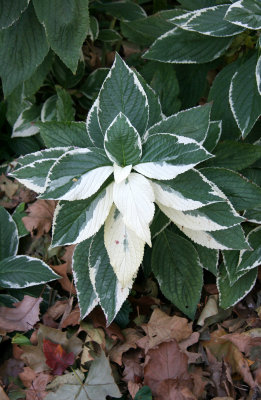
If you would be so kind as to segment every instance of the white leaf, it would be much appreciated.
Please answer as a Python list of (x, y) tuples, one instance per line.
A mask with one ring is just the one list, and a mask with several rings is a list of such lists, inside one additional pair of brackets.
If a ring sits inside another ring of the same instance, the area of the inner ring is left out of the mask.
[(132, 165), (129, 165), (125, 167), (121, 167), (115, 163), (113, 167), (114, 167), (114, 178), (116, 183), (119, 183), (126, 179), (129, 175), (131, 171), (132, 167)]
[(144, 175), (149, 178), (161, 180), (167, 180), (174, 179), (176, 176), (189, 170), (195, 166), (195, 163), (187, 165), (172, 165), (164, 161), (159, 161), (157, 162), (149, 162), (138, 164), (137, 165), (133, 167), (133, 169), (143, 175)]
[(115, 183), (113, 193), (114, 202), (119, 211), (122, 213), (124, 222), (127, 226), (135, 232), (135, 234), (145, 241), (151, 246), (151, 241), (149, 225), (154, 215), (155, 207), (153, 203), (154, 199), (154, 195), (152, 187), (149, 181), (141, 175), (132, 172), (127, 179), (119, 184)]
[(109, 257), (111, 265), (119, 281), (123, 288), (132, 286), (132, 282), (136, 275), (143, 258), (145, 242), (141, 239), (130, 229), (125, 224), (123, 218), (119, 211), (118, 211), (114, 205), (105, 223), (104, 238), (106, 247)]

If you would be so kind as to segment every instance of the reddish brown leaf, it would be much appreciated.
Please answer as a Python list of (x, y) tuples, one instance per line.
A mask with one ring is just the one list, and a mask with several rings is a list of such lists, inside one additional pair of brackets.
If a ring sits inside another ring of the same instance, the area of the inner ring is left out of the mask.
[(54, 343), (49, 340), (44, 339), (43, 342), (43, 351), (46, 358), (46, 364), (52, 369), (54, 374), (57, 375), (62, 375), (63, 373), (68, 367), (69, 366), (73, 364), (75, 360), (75, 356), (73, 352), (68, 353), (64, 350), (60, 344), (58, 344)]
[(27, 210), (28, 216), (22, 218), (24, 224), (27, 230), (34, 236), (38, 238), (47, 233), (51, 229), (53, 216), (56, 205), (56, 201), (52, 200), (37, 200), (36, 202), (29, 206)]
[(26, 400), (42, 400), (47, 396), (47, 392), (45, 391), (47, 384), (51, 381), (53, 377), (50, 374), (41, 372), (33, 381), (32, 384), (29, 389), (26, 390)]
[(126, 383), (127, 382), (131, 381), (137, 383), (142, 383), (143, 371), (141, 359), (143, 358), (143, 352), (140, 348), (135, 350), (131, 349), (126, 353), (124, 354), (122, 359), (124, 367), (123, 375), (123, 379)]
[(51, 266), (51, 267), (58, 275), (62, 276), (62, 279), (59, 279), (58, 282), (62, 287), (65, 291), (67, 291), (72, 294), (76, 294), (76, 290), (74, 286), (72, 281), (68, 278), (67, 271), (68, 267), (66, 263), (58, 265), (54, 266)]
[(14, 304), (15, 308), (0, 307), (0, 332), (24, 331), (25, 332), (33, 328), (35, 324), (39, 319), (39, 306), (43, 298), (36, 298), (26, 295), (23, 300)]
[(100, 327), (104, 328), (109, 337), (110, 337), (115, 340), (119, 339), (120, 341), (124, 341), (124, 337), (122, 333), (121, 334), (121, 330), (117, 324), (113, 322), (108, 326), (106, 324), (106, 319), (102, 310), (100, 307), (95, 307), (95, 309), (90, 313), (88, 317), (90, 317), (93, 323), (94, 327)]
[(122, 364), (122, 355), (130, 349), (132, 348), (135, 349), (137, 348), (137, 344), (136, 344), (139, 339), (143, 337), (143, 335), (138, 331), (132, 328), (128, 328), (121, 331), (124, 337), (124, 341), (125, 342), (116, 344), (111, 350), (109, 354), (111, 360), (115, 362), (120, 365)]
[(36, 373), (29, 367), (24, 367), (23, 371), (20, 374), (19, 372), (19, 377), (25, 387), (30, 388), (32, 384), (36, 377)]
[(52, 328), (56, 328), (60, 325), (59, 324), (56, 320), (61, 317), (64, 313), (68, 304), (68, 300), (60, 300), (62, 301), (57, 301), (54, 305), (50, 307), (42, 317), (44, 325), (47, 326), (54, 327)]
[(66, 318), (65, 317), (61, 323), (61, 328), (65, 328), (69, 326), (74, 326), (79, 324), (80, 322), (80, 310), (78, 305), (76, 305), (76, 306)]
[(187, 387), (186, 382), (187, 381), (180, 381), (177, 379), (167, 379), (159, 383), (157, 394), (155, 400), (197, 400), (197, 398), (192, 394), (191, 390)]
[(68, 245), (70, 246), (66, 246), (64, 255), (60, 258), (66, 263), (67, 267), (67, 271), (68, 273), (72, 273), (72, 259), (73, 255), (76, 245)]

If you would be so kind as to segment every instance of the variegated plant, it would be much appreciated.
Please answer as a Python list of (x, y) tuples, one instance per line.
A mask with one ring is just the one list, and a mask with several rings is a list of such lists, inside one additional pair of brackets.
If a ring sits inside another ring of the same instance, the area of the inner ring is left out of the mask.
[[(213, 157), (204, 147), (212, 149), (220, 136), (220, 123), (209, 121), (210, 105), (196, 107), (166, 118), (162, 115), (161, 108), (156, 95), (139, 74), (133, 72), (118, 55), (88, 115), (85, 132), (82, 123), (71, 123), (71, 131), (67, 129), (55, 131), (55, 122), (53, 126), (53, 143), (62, 145), (18, 158), (19, 167), (11, 174), (29, 188), (39, 193), (41, 199), (59, 200), (54, 217), (52, 247), (78, 243), (74, 254), (73, 269), (82, 318), (88, 314), (99, 301), (110, 323), (126, 299), (143, 258), (145, 244), (152, 245), (152, 240), (165, 226), (169, 219), (189, 238), (196, 244), (213, 250), (217, 259), (217, 250), (236, 250), (249, 249), (240, 224), (244, 219), (237, 213), (228, 199), (218, 187), (194, 167)], [(188, 240), (180, 238), (180, 246), (188, 244), (188, 252), (193, 255), (196, 267), (202, 270), (196, 250)], [(162, 288), (160, 276), (160, 258), (154, 271)], [(158, 214), (168, 216), (153, 222), (156, 204)], [(186, 314), (193, 316), (195, 309), (193, 304), (194, 312), (188, 310)], [(185, 265), (184, 274), (189, 270), (189, 265)], [(195, 289), (198, 296), (202, 286)], [(47, 143), (51, 143), (49, 130)], [(153, 238), (150, 228), (154, 224)], [(46, 139), (44, 129), (41, 136)], [(202, 271), (199, 279), (202, 285)]]

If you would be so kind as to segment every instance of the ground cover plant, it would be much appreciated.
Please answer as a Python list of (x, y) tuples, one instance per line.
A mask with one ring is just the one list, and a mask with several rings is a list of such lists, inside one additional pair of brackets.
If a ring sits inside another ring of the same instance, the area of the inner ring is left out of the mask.
[(0, 0), (0, 25), (2, 97), (0, 108), (1, 145), (0, 210), (0, 328), (3, 357), (0, 368), (1, 395), (11, 399), (57, 399), (66, 396), (71, 399), (155, 399), (258, 398), (260, 382), (260, 266), (261, 261), (260, 84), (260, 48), (261, 8), (259, 1), (194, 0), (164, 1), (137, 1), (69, 0), (65, 5), (63, 1), (16, 0), (13, 5)]

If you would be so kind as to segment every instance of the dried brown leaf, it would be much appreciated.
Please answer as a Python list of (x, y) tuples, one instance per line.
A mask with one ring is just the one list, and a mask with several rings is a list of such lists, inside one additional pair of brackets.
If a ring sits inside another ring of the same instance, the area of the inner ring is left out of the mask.
[(73, 255), (76, 245), (70, 245), (65, 247), (65, 252), (63, 256), (60, 258), (66, 263), (67, 267), (67, 271), (68, 273), (72, 273), (72, 259)]
[(47, 396), (47, 392), (45, 391), (47, 384), (54, 378), (48, 373), (41, 372), (33, 381), (32, 384), (28, 390), (27, 388), (26, 395), (26, 400), (42, 400)]
[(124, 337), (122, 333), (121, 334), (121, 330), (117, 324), (113, 322), (108, 326), (107, 327), (106, 320), (106, 319), (102, 310), (100, 307), (95, 307), (95, 309), (87, 316), (92, 320), (94, 327), (101, 327), (105, 330), (109, 337), (115, 340), (119, 339), (120, 341), (124, 341)]
[(43, 298), (36, 298), (26, 295), (25, 295), (22, 301), (18, 302), (14, 304), (15, 308), (0, 307), (0, 331), (4, 332), (21, 331), (26, 332), (33, 328), (33, 327), (39, 319), (39, 306)]
[(122, 357), (123, 353), (127, 352), (130, 348), (136, 349), (138, 340), (142, 338), (143, 336), (140, 332), (132, 328), (128, 328), (121, 331), (124, 337), (124, 341), (125, 342), (116, 344), (111, 350), (109, 354), (110, 359), (120, 365), (122, 364)]
[(23, 371), (20, 374), (19, 372), (19, 377), (25, 387), (30, 388), (32, 384), (36, 377), (36, 374), (34, 370), (29, 367), (24, 367)]
[(76, 305), (74, 309), (70, 312), (68, 316), (62, 320), (61, 324), (61, 328), (65, 328), (69, 326), (74, 326), (79, 324), (80, 322), (80, 312), (79, 305)]
[(123, 355), (122, 359), (124, 367), (123, 375), (123, 379), (126, 383), (127, 382), (131, 381), (137, 383), (141, 383), (143, 375), (143, 369), (141, 359), (142, 359), (144, 355), (142, 350), (140, 349), (132, 349)]
[(28, 215), (22, 218), (24, 224), (26, 228), (33, 236), (38, 238), (49, 232), (51, 228), (53, 216), (56, 205), (56, 201), (52, 200), (37, 200), (36, 202), (29, 206), (26, 211)]
[(55, 272), (63, 278), (61, 279), (59, 279), (58, 282), (62, 287), (64, 290), (72, 294), (76, 294), (76, 290), (73, 283), (68, 277), (67, 272), (68, 268), (66, 263), (63, 264), (52, 266), (51, 267), (54, 271)]

